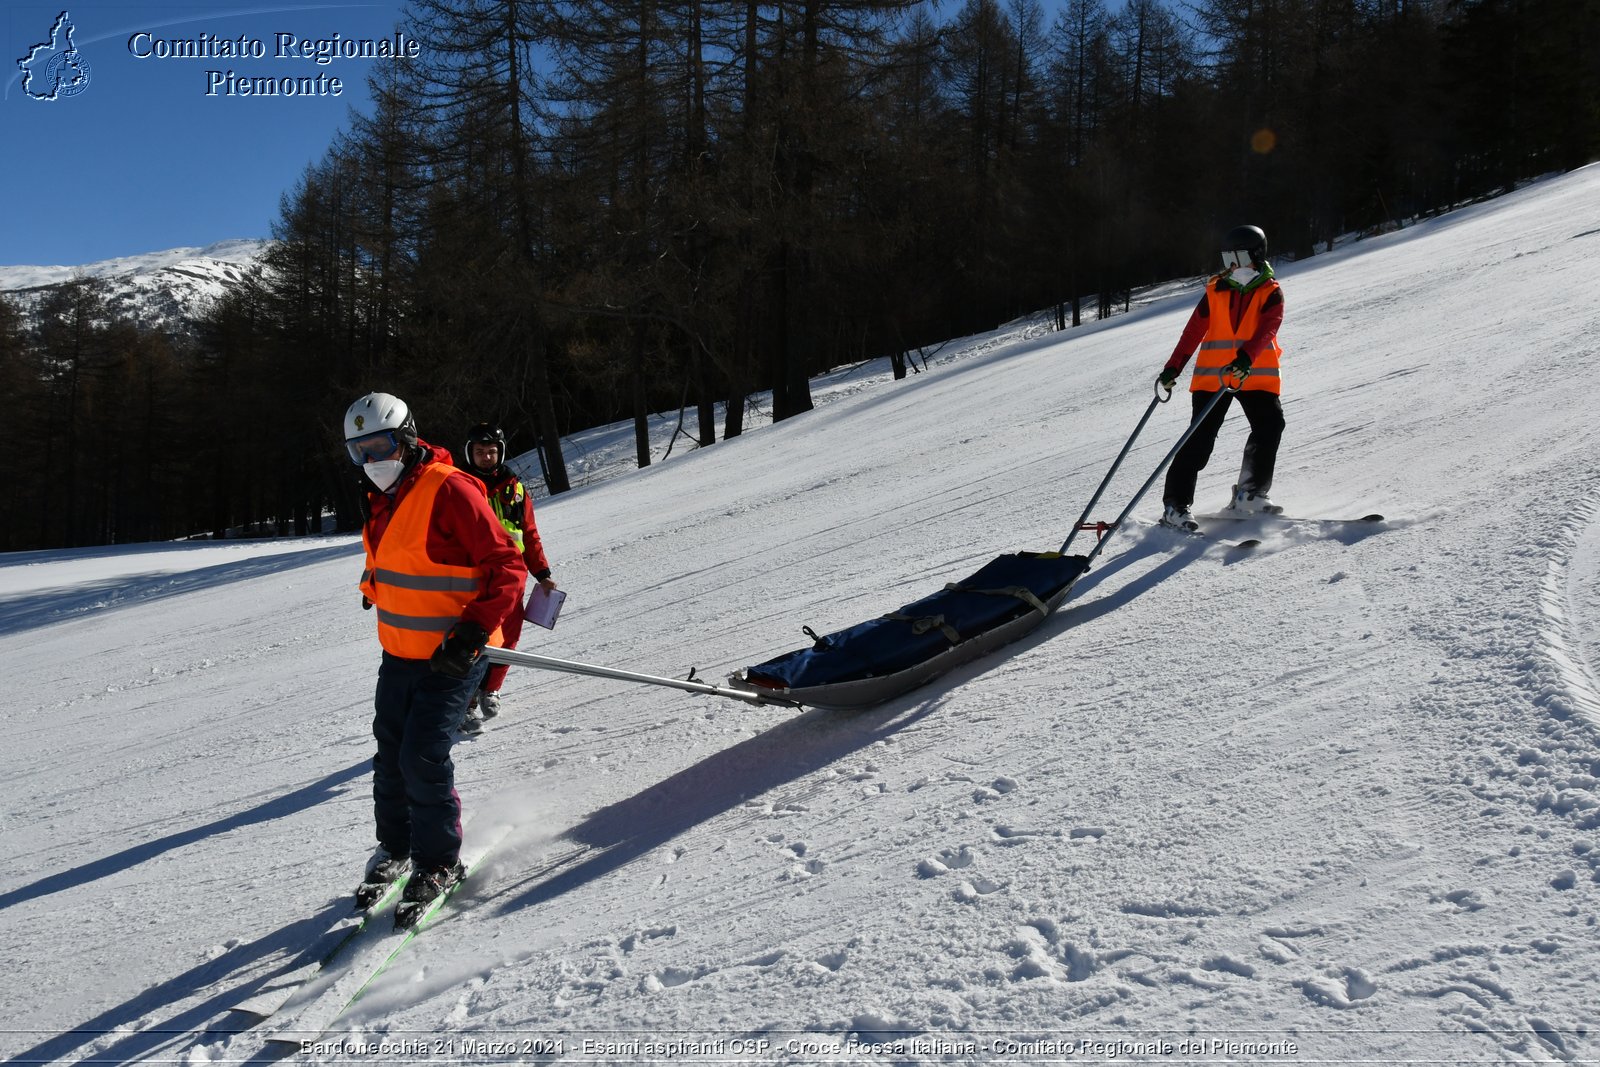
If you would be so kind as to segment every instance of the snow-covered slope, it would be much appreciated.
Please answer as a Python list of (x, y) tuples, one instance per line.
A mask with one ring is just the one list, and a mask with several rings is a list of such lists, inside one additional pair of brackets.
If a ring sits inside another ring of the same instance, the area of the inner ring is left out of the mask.
[(0, 266), (0, 290), (30, 308), (48, 289), (82, 275), (106, 281), (110, 306), (121, 314), (152, 327), (175, 328), (204, 309), (206, 304), (222, 294), (230, 283), (237, 282), (256, 261), (268, 243), (264, 240), (231, 240), (200, 248), (180, 248), (143, 255), (117, 258), (77, 267), (55, 266)]
[[(1600, 972), (1600, 439), (1586, 385), (1600, 353), (1599, 166), (1284, 270), (1287, 434), (1275, 496), (1298, 516), (1390, 515), (1372, 532), (1295, 525), (1243, 558), (1151, 527), (1152, 499), (1056, 616), (1020, 644), (882, 707), (855, 715), (761, 709), (592, 678), (513, 674), (501, 718), (456, 756), (470, 839), (513, 828), (483, 872), (343, 1018), (336, 1041), (426, 1041), (400, 1056), (325, 1044), (308, 1062), (544, 1062), (523, 1040), (560, 1041), (569, 1063), (665, 1060), (632, 1041), (701, 1043), (673, 1062), (1445, 1062), (1597, 1062)], [(226, 1010), (317, 950), (370, 847), (368, 718), (378, 646), (355, 590), (359, 545), (336, 539), (15, 555), (0, 564), (0, 688), (6, 693), (0, 914), (7, 951), (4, 1052), (22, 1059), (232, 1063), (264, 1057), (260, 1038)], [(556, 631), (529, 635), (528, 649), (647, 672), (712, 677), (917, 598), (1004, 550), (1056, 547), (1128, 434), (1193, 300), (1192, 291), (1069, 335), (974, 338), (929, 372), (898, 383), (858, 374), (816, 412), (541, 504), (540, 527), (570, 601)], [(1109, 518), (1184, 426), (1183, 398), (1158, 413), (1108, 497)], [(1235, 415), (1201, 484), (1201, 509), (1223, 502), (1244, 434)], [(591, 849), (558, 873), (538, 872), (575, 843)]]

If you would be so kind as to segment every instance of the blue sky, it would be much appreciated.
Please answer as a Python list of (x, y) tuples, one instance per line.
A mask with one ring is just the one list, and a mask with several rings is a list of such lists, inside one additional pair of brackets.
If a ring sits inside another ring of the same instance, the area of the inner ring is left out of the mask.
[[(279, 32), (302, 40), (390, 39), (403, 8), (401, 0), (362, 4), (285, 5), (229, 2), (202, 4), (67, 4), (78, 58), (88, 69), (88, 82), (77, 94), (41, 101), (25, 93), (18, 61), (49, 37), (64, 3), (41, 4), (8, 2), (0, 14), (0, 130), (5, 147), (0, 175), (0, 264), (72, 265), (182, 246), (201, 246), (232, 238), (268, 236), (282, 195), (326, 149), (353, 109), (367, 110), (366, 77), (380, 59), (336, 58), (325, 64), (290, 54), (278, 58)], [(324, 77), (320, 95), (261, 97), (228, 96), (226, 82), (213, 87), (208, 70), (251, 77), (297, 79)], [(161, 58), (155, 41), (205, 40), (201, 37), (261, 41), (264, 58)], [(31, 92), (45, 92), (54, 84), (41, 70), (28, 85)], [(32, 67), (47, 69), (51, 52), (38, 53)], [(343, 82), (343, 95), (331, 96), (331, 77)]]
[[(279, 53), (281, 32), (301, 41), (391, 39), (404, 9), (404, 0), (352, 3), (281, 5), (224, 0), (205, 4), (7, 2), (0, 11), (0, 161), (0, 265), (78, 265), (121, 256), (269, 235), (282, 196), (325, 151), (352, 111), (368, 111), (367, 76), (380, 59), (337, 58), (326, 64)], [(81, 91), (46, 101), (31, 97), (57, 83), (47, 77), (49, 60), (67, 44), (36, 54), (29, 67), (36, 73), (25, 90), (19, 61), (45, 41), (65, 8), (73, 29), (72, 44), (89, 77)], [(266, 97), (229, 96), (227, 83), (213, 84), (212, 71), (252, 78), (339, 78), (343, 93)], [(173, 40), (237, 42), (260, 42), (263, 58), (161, 56)]]

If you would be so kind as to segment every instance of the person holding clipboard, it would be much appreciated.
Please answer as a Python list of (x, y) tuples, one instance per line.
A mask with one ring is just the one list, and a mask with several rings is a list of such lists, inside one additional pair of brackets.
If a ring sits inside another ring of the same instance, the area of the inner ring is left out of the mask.
[[(483, 482), (493, 511), (519, 551), (535, 584), (525, 610), (515, 610), (502, 623), (503, 647), (513, 650), (517, 645), (525, 618), (551, 629), (565, 595), (557, 589), (535, 520), (532, 500), (515, 472), (505, 463), (507, 439), (502, 428), (486, 422), (475, 425), (468, 431), (464, 448), (465, 471)], [(469, 708), (461, 731), (472, 735), (481, 731), (485, 721), (499, 714), (500, 690), (509, 668), (502, 664), (491, 664)]]

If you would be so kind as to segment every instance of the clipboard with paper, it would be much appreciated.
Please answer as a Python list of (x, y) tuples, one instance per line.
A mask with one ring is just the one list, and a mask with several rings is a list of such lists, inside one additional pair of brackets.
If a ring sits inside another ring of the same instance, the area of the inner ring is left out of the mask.
[(523, 613), (526, 620), (547, 629), (553, 629), (567, 595), (564, 591), (557, 589), (547, 589), (543, 585), (534, 584)]

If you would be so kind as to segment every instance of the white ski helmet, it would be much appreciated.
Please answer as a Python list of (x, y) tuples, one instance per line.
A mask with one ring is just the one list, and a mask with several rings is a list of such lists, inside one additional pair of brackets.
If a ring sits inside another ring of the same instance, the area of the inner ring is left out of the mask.
[(347, 447), (354, 462), (361, 465), (365, 457), (353, 443), (383, 433), (391, 434), (396, 445), (416, 446), (418, 439), (414, 418), (406, 403), (392, 394), (373, 392), (355, 401), (347, 410), (344, 421), (344, 430)]

